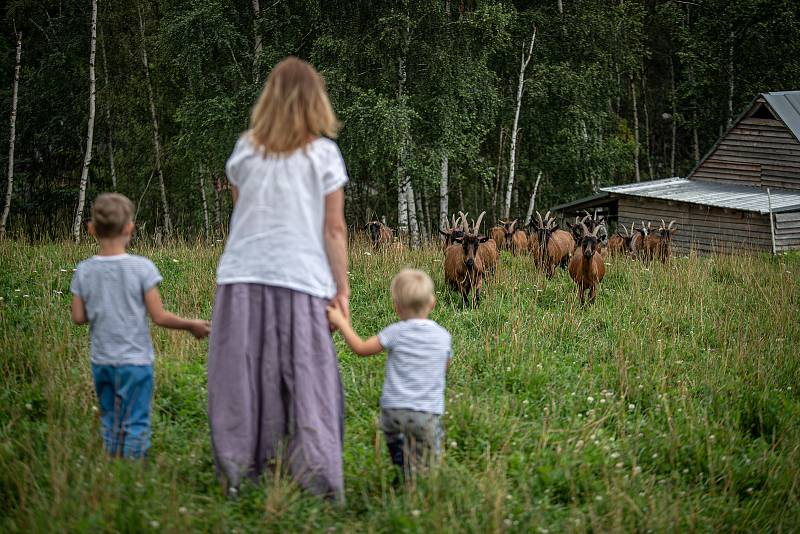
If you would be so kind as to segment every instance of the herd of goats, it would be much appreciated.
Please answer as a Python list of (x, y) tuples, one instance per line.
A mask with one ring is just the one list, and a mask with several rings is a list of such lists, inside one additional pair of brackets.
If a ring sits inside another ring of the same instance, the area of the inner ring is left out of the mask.
[[(576, 285), (580, 302), (585, 303), (587, 290), (589, 303), (596, 297), (597, 288), (605, 273), (605, 257), (610, 256), (624, 256), (645, 261), (659, 260), (666, 263), (671, 253), (671, 239), (678, 231), (673, 220), (667, 225), (662, 219), (660, 227), (654, 228), (650, 222), (638, 228), (632, 223), (630, 229), (624, 225), (609, 238), (604, 217), (587, 213), (582, 217), (576, 217), (574, 222), (565, 221), (568, 231), (560, 228), (556, 219), (548, 212), (543, 216), (537, 211), (535, 220), (529, 222), (530, 231), (519, 227), (517, 220), (500, 219), (497, 226), (490, 229), (489, 236), (481, 235), (480, 230), (485, 212), (470, 224), (465, 213), (459, 212), (458, 218), (453, 214), (450, 228), (439, 231), (444, 237), (444, 277), (449, 287), (461, 295), (465, 305), (478, 304), (484, 278), (493, 274), (500, 260), (500, 250), (506, 250), (515, 255), (530, 255), (535, 266), (551, 279), (557, 267), (566, 268)], [(379, 221), (371, 221), (366, 225), (373, 248), (380, 249), (397, 245), (391, 228)]]

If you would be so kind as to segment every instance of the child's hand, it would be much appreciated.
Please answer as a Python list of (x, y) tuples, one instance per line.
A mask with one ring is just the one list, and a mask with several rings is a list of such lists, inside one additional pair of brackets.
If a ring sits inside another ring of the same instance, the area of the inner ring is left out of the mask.
[(334, 305), (330, 305), (326, 308), (328, 319), (332, 326), (340, 330), (343, 324), (344, 326), (347, 322), (340, 308)]
[(201, 320), (193, 320), (190, 324), (188, 329), (191, 333), (196, 339), (204, 339), (209, 335), (210, 331), (211, 324), (209, 321)]

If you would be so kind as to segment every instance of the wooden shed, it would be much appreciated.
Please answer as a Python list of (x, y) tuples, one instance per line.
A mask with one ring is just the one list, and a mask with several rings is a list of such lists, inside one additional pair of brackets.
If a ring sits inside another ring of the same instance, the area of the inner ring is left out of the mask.
[(676, 249), (686, 251), (693, 248), (699, 252), (728, 252), (744, 250), (769, 251), (773, 249), (773, 231), (770, 224), (770, 215), (773, 219), (775, 252), (800, 249), (800, 91), (760, 94), (717, 142), (686, 178), (678, 177), (600, 188), (599, 194), (552, 208), (570, 218), (586, 210), (603, 212), (611, 220), (628, 225), (632, 222), (652, 221), (654, 226), (660, 225), (662, 219), (666, 221), (675, 220), (680, 229), (673, 242)]

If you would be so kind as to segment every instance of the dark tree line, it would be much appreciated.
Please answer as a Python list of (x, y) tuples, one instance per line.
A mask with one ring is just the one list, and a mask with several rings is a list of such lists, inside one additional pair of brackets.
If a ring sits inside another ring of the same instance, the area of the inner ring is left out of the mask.
[[(8, 118), (16, 107), (15, 135), (6, 119), (0, 131), (13, 148), (0, 156), (5, 170), (13, 157), (13, 187), (8, 222), (9, 234), (67, 236), (75, 218), (84, 164), (87, 160), (86, 199), (116, 188), (138, 204), (137, 225), (147, 234), (221, 237), (231, 205), (222, 167), (272, 65), (289, 54), (309, 60), (325, 75), (335, 108), (344, 125), (339, 139), (351, 176), (347, 208), (352, 225), (383, 217), (418, 240), (434, 234), (443, 211), (488, 211), (490, 222), (508, 208), (512, 216), (524, 218), (538, 179), (536, 208), (589, 194), (602, 185), (687, 174), (739, 111), (759, 92), (796, 89), (800, 77), (800, 14), (794, 0), (557, 0), (518, 2), (472, 0), (323, 2), (307, 0), (151, 0), (98, 2), (94, 66), (96, 99), (91, 157), (87, 158), (90, 116), (90, 54), (92, 47), (92, 0), (13, 0), (6, 4), (0, 38), (0, 107)], [(18, 94), (13, 91), (18, 40), (22, 44)]]

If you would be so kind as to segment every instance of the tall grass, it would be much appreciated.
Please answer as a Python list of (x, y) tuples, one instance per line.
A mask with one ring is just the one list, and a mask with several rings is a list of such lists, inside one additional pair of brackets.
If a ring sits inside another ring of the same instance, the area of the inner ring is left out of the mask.
[[(616, 261), (609, 266), (595, 305), (581, 308), (565, 271), (548, 280), (533, 270), (529, 258), (505, 256), (478, 309), (466, 308), (444, 287), (440, 251), (429, 249), (384, 255), (355, 242), (351, 252), (352, 307), (356, 331), (368, 336), (394, 320), (388, 289), (390, 279), (402, 266), (418, 266), (434, 275), (439, 303), (432, 316), (453, 333), (455, 358), (448, 377), (444, 466), (405, 491), (392, 491), (390, 463), (376, 422), (384, 358), (359, 359), (337, 338), (346, 397), (345, 468), (347, 503), (341, 510), (301, 492), (280, 474), (267, 476), (260, 486), (246, 488), (238, 502), (226, 501), (214, 476), (206, 416), (205, 362), (207, 345), (183, 333), (152, 329), (157, 354), (152, 453), (147, 465), (109, 460), (103, 455), (89, 368), (87, 331), (69, 323), (69, 284), (75, 264), (92, 253), (94, 248), (64, 243), (35, 244), (11, 240), (0, 245), (0, 531), (184, 531), (486, 531), (735, 530), (791, 531), (800, 529), (800, 321), (800, 257), (732, 256), (676, 258), (668, 265)], [(152, 257), (165, 278), (161, 290), (166, 306), (184, 315), (210, 317), (218, 248), (183, 243), (158, 248), (140, 242), (132, 252)]]

